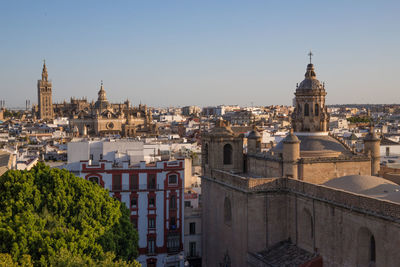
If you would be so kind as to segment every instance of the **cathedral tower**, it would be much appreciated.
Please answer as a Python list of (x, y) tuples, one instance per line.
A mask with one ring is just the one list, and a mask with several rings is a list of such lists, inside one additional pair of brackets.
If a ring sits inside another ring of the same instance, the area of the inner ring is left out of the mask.
[(37, 87), (38, 89), (38, 106), (39, 110), (38, 111), (39, 119), (44, 120), (49, 120), (53, 119), (53, 115), (52, 94), (52, 82), (48, 80), (48, 76), (47, 69), (45, 62), (44, 62), (43, 66), (42, 75), (42, 79), (38, 81)]
[(243, 136), (235, 134), (232, 130), (228, 122), (222, 120), (218, 120), (215, 127), (208, 133), (203, 133), (202, 138), (202, 160), (203, 174), (210, 175), (212, 170), (216, 169), (238, 173), (243, 172)]
[(295, 109), (292, 115), (292, 127), (295, 132), (327, 132), (328, 130), (329, 114), (327, 113), (327, 109), (325, 105), (325, 99), (326, 93), (324, 84), (322, 84), (316, 79), (316, 75), (314, 70), (314, 66), (311, 62), (312, 52), (309, 53), (310, 58), (310, 62), (307, 66), (307, 69), (305, 75), (305, 79), (297, 86), (295, 94)]
[(255, 154), (261, 152), (261, 139), (262, 139), (261, 135), (257, 130), (255, 125), (253, 125), (253, 129), (249, 134), (247, 138), (247, 150), (248, 154)]
[(374, 128), (372, 125), (369, 132), (366, 136), (364, 140), (364, 152), (371, 157), (371, 175), (376, 175), (377, 177), (380, 169), (380, 139), (375, 132)]

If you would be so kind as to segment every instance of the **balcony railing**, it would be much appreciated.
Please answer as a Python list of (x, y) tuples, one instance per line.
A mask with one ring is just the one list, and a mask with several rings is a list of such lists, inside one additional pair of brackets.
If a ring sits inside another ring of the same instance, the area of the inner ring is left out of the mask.
[(170, 253), (174, 253), (179, 252), (181, 248), (180, 247), (181, 237), (179, 233), (177, 233), (171, 232), (167, 234), (167, 252)]
[(200, 253), (196, 251), (194, 253), (190, 253), (192, 252), (187, 253), (186, 257), (190, 259), (191, 258), (199, 258), (200, 257)]
[(141, 184), (137, 185), (123, 184), (119, 184), (121, 185), (115, 184), (117, 185), (110, 185), (106, 188), (109, 189), (109, 190), (114, 192), (123, 191), (128, 191), (147, 190), (159, 190), (160, 188), (160, 184), (150, 185), (152, 184)]

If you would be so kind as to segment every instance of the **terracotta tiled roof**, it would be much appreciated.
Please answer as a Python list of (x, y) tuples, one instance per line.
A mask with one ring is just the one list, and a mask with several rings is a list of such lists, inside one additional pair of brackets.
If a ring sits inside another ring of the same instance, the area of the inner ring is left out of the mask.
[(265, 266), (275, 267), (288, 266), (300, 266), (311, 261), (319, 256), (314, 254), (300, 248), (288, 241), (283, 241), (262, 252), (256, 253), (257, 258), (266, 264)]

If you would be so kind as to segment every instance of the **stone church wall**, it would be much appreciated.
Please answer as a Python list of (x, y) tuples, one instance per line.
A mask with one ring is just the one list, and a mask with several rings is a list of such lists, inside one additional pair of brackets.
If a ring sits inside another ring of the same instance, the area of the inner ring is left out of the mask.
[[(242, 192), (226, 187), (214, 182), (203, 180), (202, 185), (202, 197), (204, 203), (215, 203), (212, 205), (203, 207), (203, 223), (204, 227), (203, 236), (203, 257), (204, 266), (218, 266), (229, 259), (231, 266), (245, 266), (245, 254), (240, 252), (247, 251), (247, 226), (246, 222), (248, 217), (246, 195)], [(231, 220), (226, 222), (224, 212), (225, 198), (229, 199), (231, 208)]]
[[(229, 259), (231, 266), (247, 266), (246, 260), (247, 252), (258, 252), (281, 241), (289, 239), (300, 247), (308, 251), (318, 253), (323, 256), (324, 266), (369, 266), (370, 237), (374, 236), (376, 247), (376, 266), (397, 266), (400, 261), (400, 253), (396, 252), (400, 241), (400, 205), (392, 202), (381, 200), (296, 180), (280, 178), (247, 178), (221, 171), (213, 171), (213, 177), (203, 177), (202, 185), (203, 199), (203, 222), (204, 228), (203, 235), (203, 258), (205, 266), (217, 266), (225, 260)], [(231, 212), (231, 221), (225, 221), (226, 209), (225, 202), (228, 198), (230, 202)]]
[(334, 178), (349, 175), (371, 175), (371, 161), (356, 161), (358, 162), (346, 161), (341, 162), (337, 161), (335, 162), (328, 162), (308, 163), (299, 165), (300, 171), (299, 169), (300, 176), (304, 181), (317, 184), (325, 183), (327, 181)]
[(282, 163), (279, 161), (266, 160), (265, 158), (259, 158), (251, 156), (248, 156), (247, 161), (247, 168), (248, 172), (262, 177), (281, 177), (282, 175)]

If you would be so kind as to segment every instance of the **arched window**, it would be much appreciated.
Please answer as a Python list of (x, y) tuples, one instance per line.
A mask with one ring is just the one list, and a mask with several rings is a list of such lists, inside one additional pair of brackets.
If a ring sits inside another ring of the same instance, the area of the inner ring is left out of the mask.
[(313, 249), (314, 229), (314, 224), (313, 217), (308, 209), (304, 208), (301, 214), (299, 224), (300, 222), (301, 227), (299, 233), (299, 243), (306, 247), (307, 248), (312, 250)]
[(224, 204), (224, 221), (226, 224), (230, 224), (232, 219), (232, 215), (230, 199), (227, 197), (225, 197)]
[(319, 114), (319, 105), (317, 104), (315, 104), (315, 116), (318, 116)]
[(223, 163), (226, 165), (232, 164), (232, 146), (230, 144), (226, 144), (225, 146), (224, 144), (223, 153)]
[(374, 262), (375, 264), (376, 259), (376, 255), (375, 240), (373, 235), (371, 235), (370, 240), (370, 262)]
[(90, 177), (89, 180), (90, 181), (96, 184), (99, 184), (99, 178), (97, 177)]
[(376, 244), (375, 239), (373, 234), (369, 229), (365, 227), (361, 227), (358, 232), (357, 239), (357, 266), (375, 266), (376, 260)]
[(206, 143), (204, 147), (204, 160), (205, 162), (203, 163), (208, 164), (208, 159), (209, 155), (208, 154), (208, 144)]
[(305, 103), (304, 108), (304, 116), (309, 116), (309, 104), (307, 103)]

